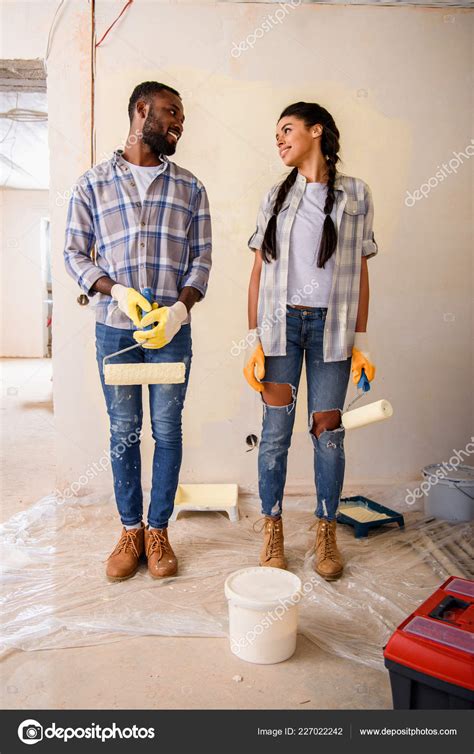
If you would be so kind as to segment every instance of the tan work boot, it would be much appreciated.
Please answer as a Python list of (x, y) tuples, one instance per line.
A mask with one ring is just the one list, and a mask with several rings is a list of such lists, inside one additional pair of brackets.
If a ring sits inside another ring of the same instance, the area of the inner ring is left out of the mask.
[(339, 578), (343, 572), (343, 562), (342, 557), (337, 547), (336, 538), (336, 521), (329, 521), (321, 517), (318, 521), (315, 549), (315, 558), (314, 570), (326, 580), (333, 580)]
[(287, 569), (287, 561), (284, 554), (284, 546), (283, 525), (281, 517), (277, 519), (270, 516), (265, 516), (263, 526), (255, 531), (260, 531), (264, 530), (264, 543), (260, 555), (259, 566), (271, 567)]
[(169, 542), (167, 528), (159, 529), (147, 529), (145, 531), (145, 551), (148, 562), (148, 569), (151, 575), (155, 578), (163, 578), (175, 575), (177, 572), (177, 559)]
[(109, 580), (114, 581), (119, 581), (127, 579), (133, 576), (136, 572), (139, 566), (139, 562), (144, 550), (144, 526), (141, 522), (141, 528), (128, 530), (123, 527), (120, 539), (116, 547), (107, 560), (106, 574)]

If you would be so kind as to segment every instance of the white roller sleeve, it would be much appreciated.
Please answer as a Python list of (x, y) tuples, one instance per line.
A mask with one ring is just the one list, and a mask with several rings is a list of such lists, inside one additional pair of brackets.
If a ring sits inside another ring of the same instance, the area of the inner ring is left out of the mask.
[(138, 363), (104, 364), (104, 380), (106, 385), (135, 385), (158, 384), (176, 384), (185, 382), (185, 366), (184, 362), (171, 362), (167, 363)]
[(343, 425), (346, 430), (360, 427), (390, 418), (393, 414), (393, 409), (389, 401), (383, 399), (342, 414), (341, 420)]

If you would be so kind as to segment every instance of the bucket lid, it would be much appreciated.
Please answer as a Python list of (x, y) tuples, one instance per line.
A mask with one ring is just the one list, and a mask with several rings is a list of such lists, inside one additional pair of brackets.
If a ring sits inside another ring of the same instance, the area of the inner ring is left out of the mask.
[[(474, 486), (474, 468), (473, 466), (461, 464), (458, 468), (448, 472), (443, 466), (449, 466), (449, 463), (444, 464), (436, 463), (424, 467), (422, 472), (425, 477), (435, 475), (440, 484), (454, 482), (462, 486)], [(443, 475), (439, 477), (436, 472), (438, 469), (442, 469)]]
[[(225, 581), (225, 594), (227, 598), (237, 604), (253, 609), (267, 609), (279, 604), (285, 600), (289, 600), (301, 591), (301, 580), (295, 574), (282, 569), (270, 567), (252, 567), (233, 572)], [(297, 604), (297, 599), (293, 604)]]

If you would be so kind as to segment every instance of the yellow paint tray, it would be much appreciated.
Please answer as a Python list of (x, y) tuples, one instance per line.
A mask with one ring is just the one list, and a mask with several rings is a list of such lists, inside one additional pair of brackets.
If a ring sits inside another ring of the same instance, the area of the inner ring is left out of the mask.
[(239, 518), (238, 503), (238, 484), (179, 484), (175, 498), (174, 505), (174, 509), (170, 520), (175, 522), (182, 511), (202, 511), (223, 512), (227, 513), (231, 522), (237, 522)]

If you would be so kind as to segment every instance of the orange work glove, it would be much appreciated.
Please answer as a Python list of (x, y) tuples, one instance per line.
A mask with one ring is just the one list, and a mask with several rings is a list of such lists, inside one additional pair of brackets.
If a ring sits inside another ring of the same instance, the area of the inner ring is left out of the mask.
[[(252, 335), (252, 339), (256, 340), (256, 346), (246, 364), (243, 371), (244, 376), (250, 386), (258, 392), (263, 392), (264, 386), (259, 380), (263, 380), (265, 373), (265, 357), (260, 340), (256, 334), (256, 330), (250, 330), (248, 335)], [(258, 381), (255, 376), (255, 370), (258, 377)]]
[(368, 380), (370, 382), (374, 379), (376, 370), (375, 365), (372, 363), (369, 351), (368, 337), (366, 332), (356, 332), (352, 353), (352, 362), (351, 364), (352, 378), (355, 385), (359, 383), (361, 377), (362, 369), (364, 369)]

